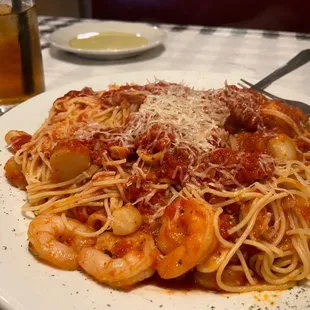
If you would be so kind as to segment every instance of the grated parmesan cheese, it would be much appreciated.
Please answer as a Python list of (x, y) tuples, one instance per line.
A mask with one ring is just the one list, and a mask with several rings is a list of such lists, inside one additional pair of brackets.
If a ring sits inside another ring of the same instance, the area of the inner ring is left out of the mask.
[(148, 94), (145, 101), (137, 112), (133, 113), (129, 123), (124, 130), (122, 138), (124, 145), (131, 146), (136, 138), (146, 131), (149, 126), (154, 125), (159, 125), (169, 132), (173, 132), (176, 136), (176, 144), (180, 143), (189, 144), (199, 150), (204, 151), (209, 151), (222, 143), (226, 144), (228, 138), (228, 134), (223, 128), (225, 122), (230, 113), (225, 103), (221, 102), (216, 95), (217, 91), (213, 90), (205, 91), (200, 91), (178, 84), (168, 86), (166, 92), (155, 95), (153, 94)]

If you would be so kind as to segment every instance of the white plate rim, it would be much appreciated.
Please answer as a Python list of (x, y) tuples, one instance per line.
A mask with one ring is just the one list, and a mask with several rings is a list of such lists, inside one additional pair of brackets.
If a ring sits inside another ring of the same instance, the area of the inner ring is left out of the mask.
[[(236, 73), (229, 77), (223, 74), (201, 73), (190, 71), (153, 71), (143, 72), (135, 72), (118, 74), (107, 77), (96, 77), (66, 85), (42, 94), (31, 99), (1, 117), (0, 132), (4, 134), (7, 129), (26, 129), (32, 127), (37, 127), (37, 123), (32, 125), (28, 122), (24, 124), (20, 121), (27, 115), (31, 117), (32, 113), (31, 108), (38, 113), (46, 113), (52, 102), (57, 97), (72, 89), (80, 89), (84, 86), (96, 86), (101, 85), (103, 89), (107, 84), (117, 82), (121, 83), (134, 81), (138, 82), (151, 80), (155, 77), (176, 82), (184, 81), (191, 85), (194, 81), (206, 83), (205, 87), (209, 88), (207, 84), (214, 85), (221, 80), (219, 87), (223, 86), (226, 79), (230, 83), (236, 83), (242, 74)], [(242, 310), (248, 309), (248, 302), (249, 298), (254, 305), (256, 298), (264, 298), (260, 293), (251, 293), (233, 296), (226, 299), (226, 295), (220, 296), (216, 294), (203, 292), (191, 292), (186, 295), (182, 293), (176, 293), (170, 297), (160, 290), (149, 288), (143, 288), (131, 293), (116, 292), (98, 285), (93, 280), (88, 280), (86, 285), (99, 294), (93, 297), (98, 307), (103, 296), (108, 299), (113, 295), (117, 295), (117, 299), (108, 301), (116, 306), (108, 309), (117, 309), (120, 304), (130, 309), (141, 309), (147, 307), (151, 310), (156, 309), (163, 303), (163, 309), (177, 307), (181, 310), (190, 309), (229, 309), (232, 304)], [(48, 266), (36, 262), (26, 249), (22, 249), (25, 261), (32, 261), (33, 266), (29, 267), (31, 276), (35, 273), (37, 275), (28, 283), (29, 269), (27, 275), (22, 275), (15, 281), (23, 279), (24, 283), (25, 297), (31, 298), (32, 294), (37, 297), (48, 293), (53, 286), (54, 280), (47, 281), (46, 277), (56, 274), (56, 278), (50, 278), (58, 281), (69, 280), (70, 285), (74, 287), (75, 283), (80, 284), (83, 277), (79, 272), (70, 273), (56, 270)], [(7, 282), (12, 280), (0, 276), (0, 309), (11, 310), (34, 310), (43, 308), (42, 299), (40, 304), (32, 303), (31, 307), (21, 299), (23, 295), (19, 292), (12, 293), (12, 288), (6, 289)], [(266, 308), (275, 310), (278, 305), (285, 306), (288, 301), (291, 305), (300, 309), (307, 309), (310, 305), (307, 299), (309, 289), (306, 285), (306, 293), (301, 292), (299, 287), (278, 294), (275, 306), (268, 304)], [(16, 209), (8, 219), (3, 210), (0, 211), (0, 251), (4, 241), (15, 241), (19, 238), (25, 239), (25, 235), (19, 236), (3, 227), (9, 227), (11, 222), (15, 225), (20, 225), (16, 222), (17, 218), (22, 220), (20, 209)], [(23, 196), (18, 190), (11, 189), (3, 179), (3, 173), (1, 168), (0, 175), (0, 200), (3, 199), (4, 206), (9, 208), (8, 203), (14, 203), (17, 208), (19, 207)], [(84, 309), (93, 305), (90, 300), (84, 302), (77, 298), (70, 302), (70, 295), (66, 301), (60, 297), (57, 301), (59, 309)], [(0, 273), (14, 271), (16, 261), (21, 263), (18, 257), (11, 255), (5, 266), (1, 257), (6, 252), (0, 252)], [(275, 92), (284, 96), (292, 96), (297, 99), (310, 102), (309, 97), (281, 87), (274, 87)], [(41, 292), (31, 291), (32, 287), (27, 288), (27, 284), (35, 286), (38, 279), (44, 284), (52, 283), (50, 287), (40, 286)], [(8, 158), (9, 153), (3, 149), (4, 145), (3, 139), (0, 143), (0, 164)], [(41, 122), (46, 114), (39, 116), (34, 115), (34, 123)], [(54, 309), (54, 305), (50, 305), (48, 298), (43, 307), (47, 310)], [(296, 293), (300, 293), (298, 301), (293, 299)], [(264, 308), (267, 305), (263, 303), (259, 307)], [(22, 228), (18, 226), (18, 234)], [(12, 192), (14, 197), (10, 197)], [(209, 308), (205, 307), (207, 303)], [(254, 307), (253, 310), (259, 309)], [(76, 295), (80, 297), (82, 294)]]
[[(63, 28), (58, 29), (51, 34), (48, 39), (52, 46), (65, 51), (82, 55), (105, 56), (120, 56), (130, 54), (138, 54), (158, 46), (162, 44), (166, 41), (167, 37), (167, 33), (161, 29), (156, 26), (152, 26), (144, 23), (122, 22), (114, 21), (95, 21), (93, 22), (87, 22), (74, 24)], [(118, 50), (98, 50), (86, 49), (74, 48), (64, 44), (59, 43), (57, 36), (61, 36), (66, 34), (69, 31), (75, 28), (86, 26), (101, 27), (110, 26), (114, 25), (122, 27), (130, 26), (141, 27), (141, 29), (147, 29), (158, 33), (159, 39), (153, 42), (140, 47)]]

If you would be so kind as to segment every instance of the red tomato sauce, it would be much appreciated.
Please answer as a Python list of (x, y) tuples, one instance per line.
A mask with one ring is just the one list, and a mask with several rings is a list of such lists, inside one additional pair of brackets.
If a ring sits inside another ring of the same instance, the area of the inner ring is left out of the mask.
[(13, 137), (11, 139), (11, 143), (10, 148), (13, 153), (16, 153), (23, 145), (27, 143), (31, 140), (32, 136), (27, 134), (24, 134), (19, 136)]

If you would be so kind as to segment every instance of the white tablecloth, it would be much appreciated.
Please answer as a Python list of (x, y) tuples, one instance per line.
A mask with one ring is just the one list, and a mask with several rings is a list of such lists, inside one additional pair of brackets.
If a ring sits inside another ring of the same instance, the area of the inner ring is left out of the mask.
[[(196, 26), (181, 26), (162, 24), (157, 26), (167, 31), (168, 37), (164, 45), (131, 59), (112, 61), (102, 61), (85, 59), (49, 47), (47, 39), (50, 33), (56, 29), (83, 21), (78, 19), (43, 17), (39, 17), (39, 23), (46, 84), (47, 90), (72, 82), (98, 75), (109, 75), (114, 73), (144, 70), (185, 70), (220, 73), (224, 73), (227, 78), (232, 74), (242, 72), (242, 77), (250, 77), (252, 82), (256, 82), (264, 77), (272, 71), (284, 64), (301, 50), (310, 48), (310, 34), (265, 31), (241, 29), (200, 27)], [(275, 83), (275, 84), (301, 92), (310, 97), (310, 62)], [(272, 85), (268, 88), (272, 91)]]

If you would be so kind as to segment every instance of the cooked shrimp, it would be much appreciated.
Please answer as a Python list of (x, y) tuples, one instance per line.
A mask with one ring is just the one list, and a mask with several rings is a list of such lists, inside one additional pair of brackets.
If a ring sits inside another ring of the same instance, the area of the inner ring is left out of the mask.
[(214, 234), (213, 221), (213, 212), (211, 207), (208, 203), (200, 201), (196, 199), (178, 199), (166, 208), (163, 217), (163, 223), (160, 229), (157, 240), (157, 244), (160, 250), (166, 255), (158, 262), (157, 269), (160, 276), (165, 279), (175, 278), (183, 274), (198, 264), (202, 263), (212, 254), (216, 247), (218, 242)]
[(78, 257), (78, 261), (80, 265), (87, 273), (91, 275), (99, 281), (114, 287), (123, 288), (130, 286), (152, 276), (155, 271), (154, 267), (158, 253), (153, 238), (143, 232), (139, 231), (127, 236), (116, 236), (108, 231), (99, 237), (95, 247), (86, 247), (81, 250)]
[[(237, 286), (242, 286), (246, 285), (246, 277), (243, 271), (239, 270), (234, 270), (231, 268), (227, 267), (223, 272), (222, 276), (222, 280), (226, 285)], [(216, 280), (216, 272), (208, 273), (199, 272), (197, 269), (194, 273), (194, 276), (195, 282), (199, 284), (205, 288), (209, 290), (213, 290), (220, 291), (221, 289), (218, 284)]]
[(78, 267), (77, 256), (79, 251), (85, 246), (92, 246), (96, 241), (92, 238), (86, 238), (79, 236), (73, 232), (77, 230), (85, 232), (91, 232), (94, 230), (89, 226), (81, 223), (76, 220), (68, 219), (68, 223), (72, 228), (72, 232), (67, 228), (59, 215), (41, 215), (32, 220), (29, 226), (28, 235), (30, 244), (29, 247), (32, 252), (39, 258), (59, 268), (69, 270), (76, 270)]
[(229, 249), (227, 248), (221, 247), (217, 249), (216, 249), (210, 257), (208, 257), (208, 259), (201, 264), (197, 265), (197, 270), (202, 273), (211, 273), (216, 271), (217, 270), (229, 251)]

